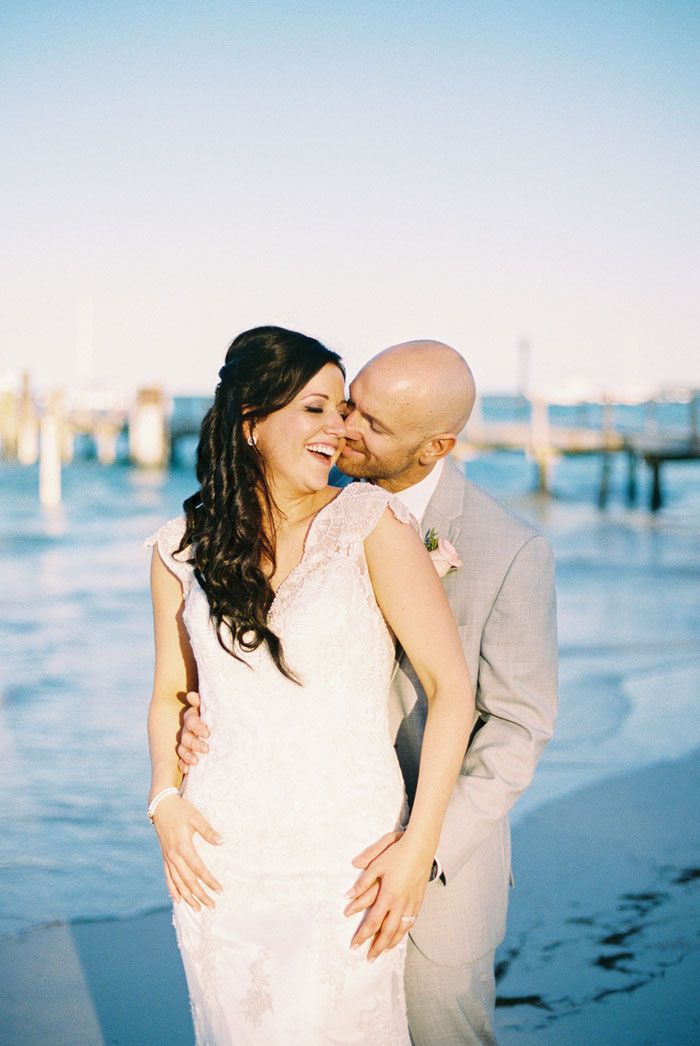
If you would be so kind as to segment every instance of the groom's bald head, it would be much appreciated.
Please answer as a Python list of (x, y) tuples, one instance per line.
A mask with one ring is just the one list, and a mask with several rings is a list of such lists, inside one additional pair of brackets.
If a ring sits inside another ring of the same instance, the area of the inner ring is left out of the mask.
[(422, 340), (395, 345), (378, 354), (363, 367), (350, 386), (352, 410), (347, 423), (347, 446), (338, 464), (349, 475), (375, 480), (391, 490), (400, 490), (417, 482), (431, 471), (437, 461), (451, 450), (456, 437), (465, 425), (474, 404), (475, 388), (472, 373), (465, 360), (456, 350), (441, 342)]
[(456, 350), (441, 342), (428, 340), (417, 340), (396, 345), (382, 351), (364, 366), (357, 376), (371, 377), (374, 382), (381, 384), (386, 396), (398, 402), (403, 402), (426, 434), (441, 431), (449, 432), (456, 436), (464, 427), (473, 407), (475, 396), (474, 380), (468, 364)]

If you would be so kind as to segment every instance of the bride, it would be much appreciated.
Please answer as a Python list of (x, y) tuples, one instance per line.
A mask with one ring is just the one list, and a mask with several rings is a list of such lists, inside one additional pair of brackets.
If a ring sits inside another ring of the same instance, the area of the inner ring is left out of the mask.
[[(190, 994), (197, 1044), (407, 1046), (409, 1039), (403, 995), (405, 936), (420, 909), (450, 792), (462, 762), (475, 710), (470, 680), (447, 599), (412, 519), (399, 500), (371, 484), (353, 484), (340, 491), (326, 484), (344, 437), (344, 371), (339, 357), (312, 338), (276, 327), (260, 327), (239, 335), (228, 350), (212, 407), (203, 421), (197, 457), (198, 491), (184, 503), (186, 516), (164, 525), (155, 536), (151, 575), (155, 630), (155, 676), (149, 719), (152, 777), (149, 811), (160, 842)], [(416, 797), (406, 825), (403, 783), (390, 736), (386, 702), (394, 658), (394, 636), (406, 650), (430, 702)], [(210, 756), (190, 771), (181, 793), (175, 746), (186, 691), (198, 690), (211, 734)], [(403, 836), (374, 863), (372, 925), (343, 915), (356, 875), (351, 859), (374, 839), (403, 826)]]

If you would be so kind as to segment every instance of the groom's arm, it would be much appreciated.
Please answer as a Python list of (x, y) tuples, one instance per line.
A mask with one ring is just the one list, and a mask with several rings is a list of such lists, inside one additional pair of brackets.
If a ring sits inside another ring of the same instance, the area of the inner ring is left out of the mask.
[(540, 535), (531, 537), (518, 551), (506, 574), (482, 633), (477, 700), (477, 707), (483, 723), (470, 744), (461, 773), (448, 806), (438, 848), (438, 856), (448, 883), (506, 814), (530, 782), (538, 760), (553, 731), (557, 707), (557, 654), (553, 556), (547, 540)]

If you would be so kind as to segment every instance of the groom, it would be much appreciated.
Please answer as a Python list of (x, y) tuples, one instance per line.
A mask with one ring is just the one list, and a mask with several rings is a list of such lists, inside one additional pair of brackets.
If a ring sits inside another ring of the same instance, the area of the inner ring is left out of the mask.
[[(511, 871), (508, 810), (529, 783), (539, 756), (551, 736), (556, 714), (557, 662), (553, 562), (547, 539), (462, 475), (448, 456), (473, 407), (475, 392), (471, 370), (456, 351), (438, 341), (415, 341), (388, 348), (365, 365), (351, 385), (346, 445), (337, 466), (348, 477), (368, 480), (400, 496), (425, 531), (431, 530), (455, 546), (463, 565), (443, 580), (476, 690), (477, 722), (445, 817), (431, 883), (427, 887), (422, 909), (409, 937), (406, 971), (406, 992), (410, 1030), (415, 1046), (494, 1046), (494, 953), (504, 936)], [(427, 706), (425, 695), (405, 654), (399, 650), (390, 701), (397, 751), (410, 803), (414, 796)], [(190, 710), (180, 746), (181, 768), (205, 750), (200, 719)], [(358, 867), (366, 867), (394, 839), (388, 835), (359, 856)], [(375, 931), (371, 906), (362, 929), (368, 937)], [(347, 907), (348, 914), (365, 906), (360, 897)]]

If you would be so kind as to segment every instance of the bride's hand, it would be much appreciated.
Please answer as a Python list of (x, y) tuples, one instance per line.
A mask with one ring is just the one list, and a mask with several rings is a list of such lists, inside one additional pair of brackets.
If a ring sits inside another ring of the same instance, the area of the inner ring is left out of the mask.
[(383, 837), (371, 850), (379, 851), (358, 879), (350, 895), (352, 899), (344, 914), (350, 916), (366, 908), (367, 912), (351, 942), (351, 948), (357, 948), (372, 938), (367, 957), (371, 962), (386, 949), (394, 948), (412, 927), (419, 912), (432, 867), (433, 856), (424, 852), (424, 848), (417, 846), (408, 832)]
[(160, 801), (153, 816), (153, 820), (163, 855), (166, 880), (169, 892), (175, 904), (182, 900), (199, 912), (202, 905), (212, 909), (216, 906), (204, 887), (220, 895), (223, 889), (203, 863), (193, 844), (193, 837), (196, 831), (209, 843), (217, 845), (222, 842), (221, 838), (192, 804), (174, 793)]

